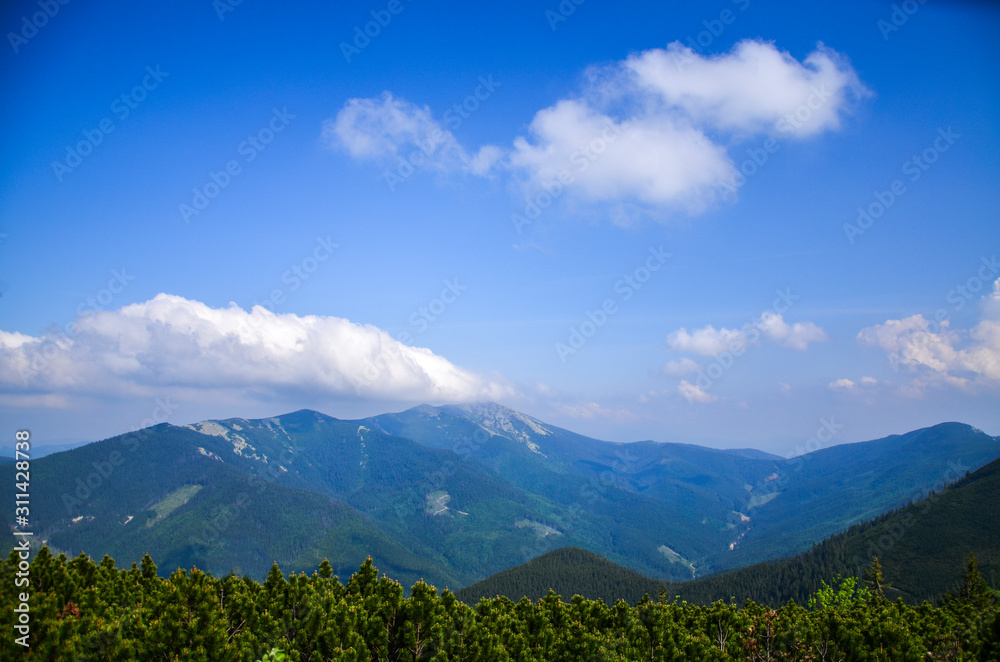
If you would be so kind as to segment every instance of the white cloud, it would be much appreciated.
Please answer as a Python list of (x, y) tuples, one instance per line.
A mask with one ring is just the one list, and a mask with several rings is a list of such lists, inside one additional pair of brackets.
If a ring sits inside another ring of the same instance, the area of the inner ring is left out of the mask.
[(638, 395), (637, 399), (640, 404), (647, 404), (653, 400), (668, 396), (674, 392), (666, 389), (659, 390), (651, 389), (646, 392)]
[(678, 393), (686, 399), (690, 403), (698, 402), (703, 403), (711, 402), (715, 400), (715, 396), (709, 394), (696, 385), (682, 379), (677, 389)]
[(948, 319), (937, 323), (918, 314), (899, 320), (888, 320), (884, 323), (862, 329), (856, 338), (863, 345), (879, 347), (887, 353), (892, 365), (902, 365), (925, 376), (932, 375), (949, 384), (965, 385), (970, 378), (989, 383), (1000, 382), (1000, 278), (994, 284), (993, 292), (984, 296), (981, 302), (984, 318), (966, 333), (953, 330)]
[(586, 100), (564, 100), (538, 112), (529, 127), (531, 140), (518, 136), (508, 162), (510, 167), (524, 174), (528, 189), (567, 188), (586, 201), (616, 201), (633, 198), (650, 205), (680, 206), (691, 212), (700, 211), (713, 200), (719, 183), (730, 178), (734, 171), (724, 148), (714, 143), (684, 120), (666, 115), (632, 115), (619, 122), (594, 108)]
[(797, 323), (790, 325), (784, 321), (782, 315), (770, 312), (764, 312), (761, 317), (761, 321), (756, 325), (767, 338), (786, 347), (798, 350), (806, 350), (809, 343), (825, 341), (829, 339), (824, 330), (811, 322)]
[(800, 63), (786, 52), (781, 52), (772, 44), (760, 41), (745, 40), (736, 44), (730, 53), (712, 57), (704, 57), (678, 42), (671, 43), (667, 50), (654, 49), (629, 57), (624, 66), (632, 72), (638, 86), (655, 94), (666, 108), (677, 108), (698, 124), (724, 130), (748, 133), (786, 132), (797, 138), (840, 127), (841, 115), (850, 102), (869, 94), (843, 56), (821, 44)]
[(474, 175), (483, 176), (490, 174), (494, 167), (503, 157), (503, 152), (499, 147), (487, 145), (482, 147), (471, 158), (466, 156), (463, 160), (468, 171)]
[(435, 147), (454, 143), (454, 138), (432, 119), (430, 109), (426, 107), (421, 108), (407, 101), (395, 99), (386, 91), (380, 99), (373, 98), (367, 99), (358, 98), (350, 99), (338, 113), (335, 119), (324, 122), (323, 137), (330, 146), (341, 145), (355, 158), (371, 158), (396, 155), (402, 145), (418, 145), (428, 142)]
[(547, 188), (554, 199), (565, 192), (588, 203), (610, 203), (609, 217), (624, 225), (643, 211), (680, 209), (695, 214), (714, 204), (737, 172), (727, 149), (756, 135), (795, 139), (838, 128), (853, 102), (869, 94), (844, 56), (821, 44), (801, 62), (766, 41), (747, 40), (737, 43), (729, 53), (705, 57), (676, 42), (665, 49), (650, 49), (606, 66), (591, 68), (587, 84), (575, 98), (566, 98), (536, 112), (525, 136), (514, 137), (511, 150), (486, 145), (472, 156), (432, 116), (431, 110), (384, 93), (381, 98), (348, 100), (334, 119), (324, 122), (323, 138), (360, 159), (396, 159), (422, 148), (438, 168), (480, 174), (492, 173), (500, 163), (522, 181), (529, 201)]
[(983, 297), (982, 302), (982, 308), (986, 319), (1000, 320), (1000, 279), (997, 279), (993, 285), (992, 291)]
[(678, 360), (670, 360), (663, 368), (663, 373), (670, 376), (682, 376), (694, 373), (698, 371), (700, 367), (698, 363), (689, 358), (685, 357)]
[(737, 352), (756, 342), (757, 336), (762, 336), (775, 343), (791, 349), (805, 350), (811, 342), (828, 341), (828, 336), (822, 328), (811, 322), (800, 322), (790, 325), (784, 320), (782, 315), (768, 311), (763, 313), (757, 322), (745, 325), (742, 329), (715, 328), (711, 325), (690, 331), (683, 327), (667, 336), (666, 343), (671, 350), (687, 352), (707, 356), (718, 356), (726, 352)]
[(334, 119), (328, 119), (323, 123), (322, 138), (330, 148), (342, 147), (357, 159), (396, 162), (401, 158), (418, 167), (425, 164), (444, 170), (462, 170), (485, 176), (501, 156), (501, 151), (495, 147), (487, 146), (471, 157), (450, 132), (434, 119), (428, 106), (420, 107), (406, 100), (395, 98), (387, 91), (379, 98), (356, 98), (348, 100)]
[(722, 183), (730, 181), (736, 171), (726, 147), (757, 134), (799, 138), (840, 127), (841, 118), (854, 101), (869, 94), (843, 56), (821, 45), (801, 62), (767, 42), (748, 40), (736, 44), (730, 53), (705, 58), (676, 42), (665, 49), (652, 49), (590, 72), (591, 83), (578, 98), (559, 102), (538, 112), (529, 127), (530, 138), (518, 137), (508, 163), (526, 175), (527, 183), (537, 189), (551, 185), (564, 175), (563, 184), (585, 200), (615, 202), (630, 199), (655, 207), (677, 207), (696, 214), (714, 202)]
[(747, 342), (747, 335), (741, 330), (721, 328), (717, 330), (711, 324), (706, 327), (689, 332), (686, 328), (682, 328), (668, 335), (666, 342), (670, 350), (688, 352), (705, 356), (717, 356), (726, 352), (746, 346)]
[(30, 338), (0, 331), (0, 389), (44, 393), (105, 393), (130, 394), (164, 387), (224, 391), (251, 389), (260, 392), (293, 394), (300, 393), (407, 401), (457, 401), (502, 399), (514, 394), (512, 387), (461, 368), (426, 349), (402, 344), (374, 326), (355, 324), (343, 318), (273, 313), (258, 305), (248, 312), (232, 304), (227, 308), (216, 308), (177, 296), (161, 294), (149, 301), (76, 319), (72, 336)]
[(962, 367), (972, 372), (992, 380), (1000, 380), (1000, 320), (984, 320), (970, 331), (970, 336), (975, 343), (969, 348), (959, 353), (961, 360)]
[(841, 390), (853, 393), (860, 393), (864, 391), (870, 392), (870, 387), (875, 387), (878, 383), (878, 379), (866, 376), (857, 381), (846, 378), (838, 379), (827, 385), (833, 391)]
[(955, 334), (950, 332), (948, 320), (943, 321), (938, 332), (930, 332), (930, 323), (921, 315), (916, 315), (900, 320), (888, 320), (883, 324), (868, 327), (860, 331), (857, 337), (862, 344), (879, 347), (889, 353), (894, 363), (915, 367), (926, 366), (937, 372), (947, 371), (949, 367), (955, 365), (958, 357), (953, 345)]

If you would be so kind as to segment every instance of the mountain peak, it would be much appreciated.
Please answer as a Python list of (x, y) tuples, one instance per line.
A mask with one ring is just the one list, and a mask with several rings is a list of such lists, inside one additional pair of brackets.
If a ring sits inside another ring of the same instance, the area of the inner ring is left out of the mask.
[(493, 402), (483, 402), (455, 406), (455, 408), (492, 435), (504, 436), (515, 440), (523, 444), (532, 452), (544, 455), (536, 441), (536, 435), (545, 436), (551, 435), (552, 431), (540, 421), (520, 412)]
[[(510, 408), (491, 401), (435, 406), (426, 404), (415, 406), (402, 413), (407, 417), (436, 421), (434, 425), (435, 429), (448, 424), (447, 419), (468, 422), (484, 430), (492, 437), (504, 438), (524, 446), (534, 453), (546, 457), (540, 446), (541, 439), (553, 435), (553, 428), (532, 417)], [(394, 434), (406, 434), (400, 429), (392, 428)]]

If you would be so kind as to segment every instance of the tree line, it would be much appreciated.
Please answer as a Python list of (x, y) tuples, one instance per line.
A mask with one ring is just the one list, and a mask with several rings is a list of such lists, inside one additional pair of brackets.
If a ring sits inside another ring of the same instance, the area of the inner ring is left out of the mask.
[[(567, 602), (553, 592), (540, 599), (483, 598), (473, 605), (464, 604), (447, 588), (442, 592), (420, 580), (406, 593), (401, 584), (379, 573), (370, 558), (343, 584), (325, 560), (315, 572), (284, 575), (275, 564), (262, 584), (246, 576), (215, 577), (198, 569), (178, 569), (163, 579), (149, 555), (129, 568), (118, 568), (107, 555), (98, 564), (84, 554), (71, 559), (42, 548), (30, 563), (30, 587), (14, 588), (19, 559), (15, 551), (0, 563), (0, 616), (5, 634), (0, 643), (0, 659), (245, 662), (261, 660), (380, 662), (556, 662), (832, 660), (885, 661), (1000, 660), (1000, 598), (980, 575), (974, 555), (967, 560), (959, 589), (935, 604), (910, 605), (886, 597), (890, 589), (876, 557), (860, 579), (832, 577), (802, 605), (790, 601), (777, 609), (750, 601), (696, 605), (665, 594), (645, 596), (634, 605), (620, 599), (613, 604), (575, 596)], [(21, 591), (30, 592), (30, 648), (15, 643), (16, 605)]]

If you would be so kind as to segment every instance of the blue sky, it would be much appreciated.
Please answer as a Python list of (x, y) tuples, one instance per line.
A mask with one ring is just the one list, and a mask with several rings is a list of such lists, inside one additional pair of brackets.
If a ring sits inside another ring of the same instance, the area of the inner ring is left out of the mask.
[(1000, 293), (998, 279), (1000, 12), (986, 3), (769, 3), (745, 0), (678, 7), (656, 3), (548, 2), (458, 6), (415, 2), (271, 4), (204, 1), (163, 5), (14, 2), (2, 12), (5, 149), (0, 165), (0, 409), (7, 431), (30, 427), (37, 443), (102, 438), (154, 422), (268, 416), (308, 406), (345, 419), (430, 403), (492, 399), (571, 430), (612, 440), (654, 439), (791, 452), (834, 419), (840, 440), (859, 441), (954, 419), (1000, 434)]

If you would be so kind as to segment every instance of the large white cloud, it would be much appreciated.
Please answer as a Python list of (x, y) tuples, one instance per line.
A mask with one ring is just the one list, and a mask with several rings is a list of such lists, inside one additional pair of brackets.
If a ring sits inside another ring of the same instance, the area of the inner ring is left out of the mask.
[(926, 375), (936, 375), (947, 383), (964, 384), (970, 379), (991, 383), (1000, 381), (1000, 293), (1000, 278), (994, 284), (992, 293), (984, 297), (981, 303), (984, 318), (966, 333), (951, 328), (950, 320), (945, 319), (939, 322), (929, 320), (918, 314), (903, 319), (893, 320), (862, 329), (856, 338), (863, 345), (878, 347), (885, 351), (894, 366), (903, 366)]
[(6, 391), (44, 393), (127, 393), (163, 387), (214, 390), (254, 389), (260, 392), (341, 396), (407, 401), (457, 401), (501, 399), (514, 393), (508, 385), (461, 368), (427, 349), (402, 344), (374, 326), (355, 324), (343, 318), (273, 313), (258, 305), (248, 313), (234, 304), (222, 309), (177, 296), (161, 294), (149, 301), (76, 319), (71, 334), (34, 337), (0, 331), (0, 388)]
[(525, 136), (516, 137), (510, 150), (486, 145), (473, 157), (425, 109), (386, 93), (379, 99), (351, 99), (324, 127), (324, 137), (359, 158), (397, 158), (406, 148), (436, 144), (432, 161), (440, 167), (482, 174), (493, 172), (493, 165), (502, 162), (524, 185), (528, 199), (544, 190), (567, 192), (587, 202), (636, 203), (655, 209), (679, 208), (695, 214), (707, 208), (725, 191), (731, 192), (736, 169), (727, 149), (754, 136), (795, 139), (838, 128), (854, 101), (869, 94), (843, 56), (821, 44), (801, 62), (766, 41), (744, 40), (723, 55), (703, 56), (674, 41), (667, 49), (652, 49), (589, 71), (589, 80), (581, 93), (537, 111)]
[(746, 40), (736, 44), (729, 54), (706, 58), (675, 41), (666, 50), (654, 49), (629, 57), (624, 66), (634, 74), (636, 86), (651, 92), (662, 102), (665, 109), (677, 108), (698, 124), (721, 130), (754, 133), (786, 132), (797, 138), (840, 127), (841, 115), (852, 101), (867, 94), (855, 72), (840, 54), (821, 45), (800, 63), (789, 54), (781, 52), (772, 44), (760, 41)]
[(682, 119), (665, 115), (634, 115), (618, 121), (591, 106), (585, 100), (565, 100), (536, 114), (529, 128), (531, 139), (517, 137), (507, 163), (514, 170), (524, 174), (528, 188), (551, 188), (555, 185), (565, 186), (581, 198), (590, 201), (615, 201), (632, 198), (651, 205), (679, 206), (691, 211), (699, 211), (714, 197), (718, 184), (732, 176), (733, 168), (724, 148), (714, 143)]

